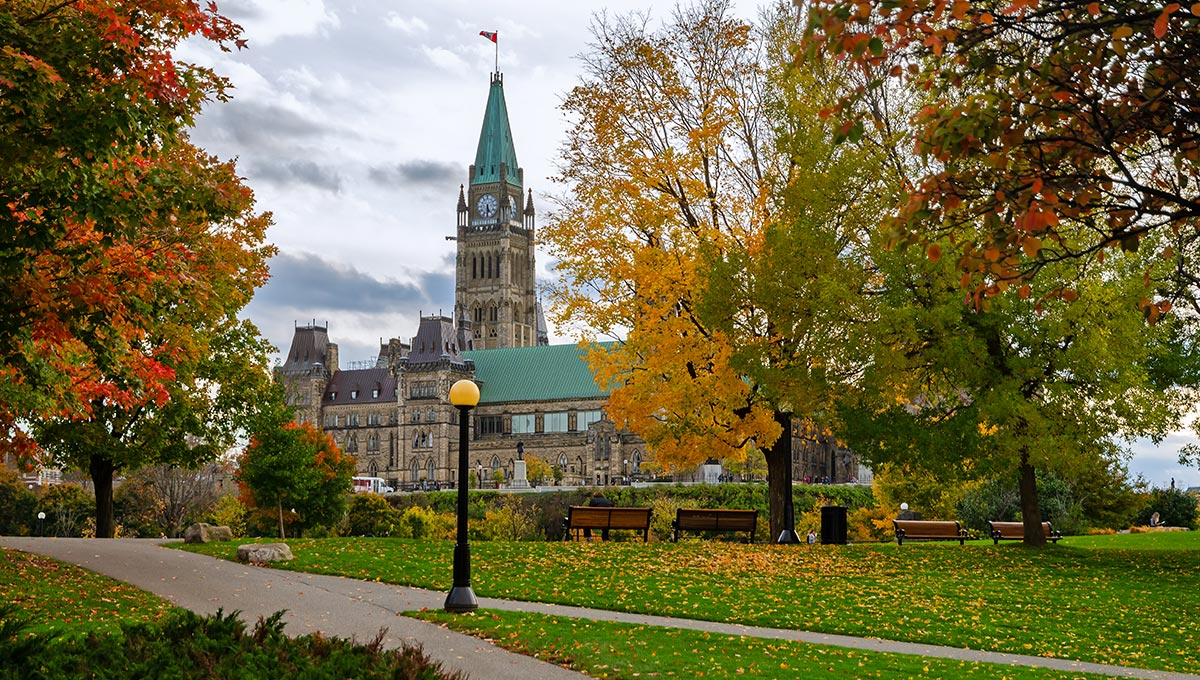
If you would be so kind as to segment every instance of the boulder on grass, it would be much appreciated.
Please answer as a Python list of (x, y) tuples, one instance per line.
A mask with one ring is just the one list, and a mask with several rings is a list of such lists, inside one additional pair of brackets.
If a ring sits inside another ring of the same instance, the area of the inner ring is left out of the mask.
[(233, 537), (231, 529), (226, 526), (216, 526), (203, 523), (197, 523), (188, 527), (184, 533), (184, 539), (185, 543), (205, 543), (227, 541), (231, 541)]
[(237, 552), (237, 559), (242, 562), (262, 563), (293, 560), (293, 556), (288, 545), (284, 543), (270, 543), (266, 544), (245, 544), (238, 547)]

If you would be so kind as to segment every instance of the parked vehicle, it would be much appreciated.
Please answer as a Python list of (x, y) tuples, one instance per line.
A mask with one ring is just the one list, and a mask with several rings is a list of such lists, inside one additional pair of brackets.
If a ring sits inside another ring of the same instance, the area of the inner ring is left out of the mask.
[(380, 494), (393, 492), (395, 490), (386, 484), (384, 479), (376, 477), (355, 476), (352, 480), (352, 490), (356, 493), (375, 493)]

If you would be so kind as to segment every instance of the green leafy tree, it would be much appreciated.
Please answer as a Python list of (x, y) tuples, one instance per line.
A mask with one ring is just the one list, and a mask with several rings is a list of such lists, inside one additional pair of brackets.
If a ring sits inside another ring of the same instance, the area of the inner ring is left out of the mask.
[(288, 508), (293, 524), (298, 529), (337, 525), (344, 514), (356, 465), (355, 457), (343, 455), (331, 437), (308, 423), (297, 423), (291, 420), (290, 411), (283, 403), (283, 388), (277, 384), (271, 392), (271, 403), (254, 424), (250, 443), (239, 460), (235, 478), (242, 489), (242, 501), (249, 508), (272, 513), (277, 517), (280, 538), (286, 538), (284, 508)]
[[(969, 478), (1017, 479), (1026, 543), (1043, 545), (1037, 471), (1051, 472), (1060, 479), (1072, 479), (1089, 467), (1105, 467), (1112, 458), (1114, 440), (1139, 436), (1161, 437), (1178, 426), (1191, 401), (1189, 390), (1154, 369), (1178, 349), (1170, 325), (1181, 320), (1172, 318), (1148, 327), (1129, 296), (1143, 285), (1142, 262), (1116, 259), (1082, 279), (1072, 268), (1044, 269), (1027, 294), (986, 298), (979, 308), (963, 304), (956, 264), (910, 251), (893, 251), (889, 257), (881, 256), (880, 320), (874, 331), (875, 345), (854, 405), (844, 412), (847, 439), (858, 453), (876, 464), (888, 462)], [(1068, 291), (1072, 300), (1048, 302), (1040, 293), (1050, 290)]]

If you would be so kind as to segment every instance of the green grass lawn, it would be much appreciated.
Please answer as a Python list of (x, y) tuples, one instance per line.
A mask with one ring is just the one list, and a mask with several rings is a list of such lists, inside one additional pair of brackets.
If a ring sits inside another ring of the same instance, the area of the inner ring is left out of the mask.
[[(1184, 672), (1200, 672), (1200, 648), (1190, 614), (1199, 610), (1200, 532), (1068, 538), (1059, 545), (1035, 551), (1013, 543), (874, 545), (811, 547), (747, 545), (700, 541), (683, 543), (523, 543), (479, 542), (472, 544), (473, 587), (477, 595), (560, 603), (607, 609), (963, 647)], [(288, 541), (297, 559), (285, 568), (449, 590), (453, 544), (443, 541), (344, 538)], [(188, 548), (233, 559), (235, 544), (211, 544)]]
[(1101, 678), (1105, 676), (865, 651), (807, 643), (715, 634), (705, 632), (503, 611), (485, 611), (467, 615), (420, 611), (417, 616), (493, 642), (508, 649), (576, 669), (598, 678), (631, 679), (646, 677), (705, 678), (803, 678), (807, 680), (829, 678), (928, 678), (1034, 680)]
[(168, 602), (152, 594), (75, 566), (62, 563), (46, 557), (0, 548), (0, 603), (10, 603), (34, 623), (29, 629), (30, 633), (56, 633), (68, 635), (87, 632), (117, 632), (120, 621), (159, 622), (174, 609)]

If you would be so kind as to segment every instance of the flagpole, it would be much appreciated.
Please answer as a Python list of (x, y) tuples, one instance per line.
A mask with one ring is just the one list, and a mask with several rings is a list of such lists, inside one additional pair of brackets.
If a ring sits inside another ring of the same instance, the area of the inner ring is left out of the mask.
[(498, 34), (496, 40), (494, 41), (495, 47), (495, 72), (499, 74), (498, 61)]

